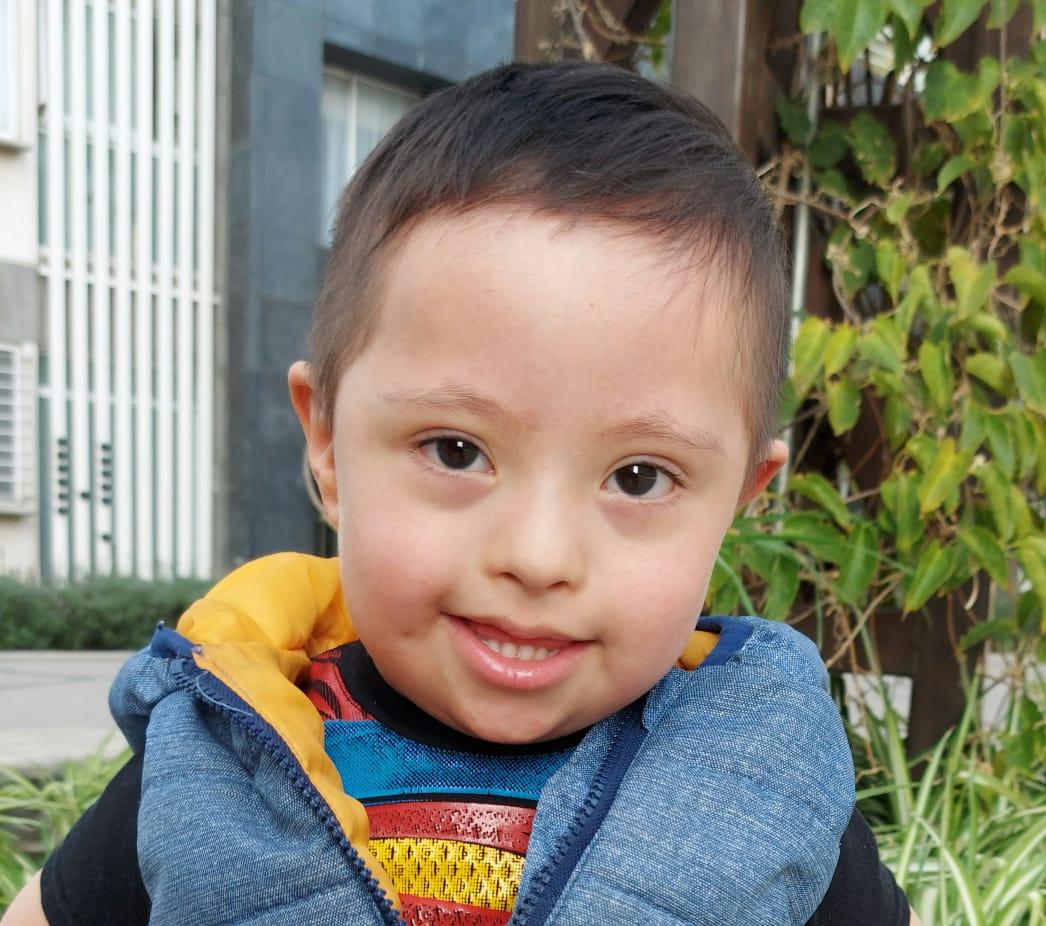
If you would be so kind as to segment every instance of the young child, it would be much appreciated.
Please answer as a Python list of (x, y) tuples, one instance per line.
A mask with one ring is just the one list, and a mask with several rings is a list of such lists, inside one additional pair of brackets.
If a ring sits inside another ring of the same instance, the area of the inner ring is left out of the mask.
[(718, 121), (696, 101), (617, 69), (583, 65), (505, 66), (433, 95), (406, 116), (368, 159), (345, 192), (311, 338), (312, 362), (293, 365), (289, 384), (327, 516), (339, 532), (336, 560), (284, 553), (247, 564), (227, 577), (120, 672), (110, 703), (136, 755), (3, 922), (178, 923), (707, 924), (908, 923), (907, 903), (879, 865), (867, 827), (853, 811), (854, 780), (849, 748), (814, 645), (787, 627), (751, 618), (702, 618), (695, 627), (717, 552), (736, 510), (763, 489), (787, 457), (775, 434), (776, 399), (787, 358), (786, 260), (769, 199)]

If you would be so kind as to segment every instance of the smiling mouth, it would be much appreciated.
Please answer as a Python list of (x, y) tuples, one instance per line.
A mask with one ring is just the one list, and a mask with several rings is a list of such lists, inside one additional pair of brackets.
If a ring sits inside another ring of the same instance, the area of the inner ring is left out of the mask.
[(479, 678), (496, 687), (520, 691), (535, 691), (559, 684), (571, 676), (594, 641), (573, 639), (558, 633), (548, 627), (526, 627), (503, 618), (488, 617), (470, 618), (443, 612), (460, 658)]
[(560, 648), (550, 649), (544, 646), (534, 646), (530, 644), (518, 644), (484, 637), (482, 631), (476, 631), (482, 643), (494, 652), (507, 659), (517, 659), (523, 661), (542, 661), (559, 653)]

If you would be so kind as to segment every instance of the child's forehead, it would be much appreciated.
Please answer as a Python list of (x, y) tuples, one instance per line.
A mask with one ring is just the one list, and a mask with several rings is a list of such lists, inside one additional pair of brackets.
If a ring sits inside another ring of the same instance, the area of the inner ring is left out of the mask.
[[(709, 313), (737, 306), (741, 289), (727, 254), (703, 236), (671, 237), (613, 217), (569, 214), (524, 203), (507, 203), (425, 215), (406, 226), (383, 260), (378, 310), (385, 316), (408, 298), (431, 300), (444, 293), (459, 297), (468, 288), (525, 299), (527, 289), (537, 298), (572, 304), (571, 325), (605, 324), (608, 320), (584, 311), (587, 305), (610, 307), (627, 300), (637, 324), (655, 323), (671, 306), (686, 303), (686, 309), (673, 319), (674, 325), (699, 324)], [(517, 322), (524, 327), (535, 320), (535, 312), (516, 312)]]

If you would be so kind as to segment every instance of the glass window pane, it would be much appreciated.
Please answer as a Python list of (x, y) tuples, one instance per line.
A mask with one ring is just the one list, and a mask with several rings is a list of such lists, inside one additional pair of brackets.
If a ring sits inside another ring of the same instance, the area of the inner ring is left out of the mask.
[(414, 95), (349, 75), (325, 73), (322, 108), (323, 154), (323, 175), (320, 241), (326, 246), (330, 241), (330, 229), (339, 196), (352, 174), (397, 120), (413, 106), (417, 99)]
[(351, 81), (335, 75), (325, 74), (322, 98), (322, 208), (320, 232), (320, 243), (327, 244), (330, 239), (330, 228), (337, 199), (346, 180), (349, 106), (351, 99)]
[(351, 166), (352, 172), (356, 169), (401, 116), (409, 110), (415, 101), (413, 97), (367, 83), (360, 79), (357, 92), (356, 155), (357, 163)]

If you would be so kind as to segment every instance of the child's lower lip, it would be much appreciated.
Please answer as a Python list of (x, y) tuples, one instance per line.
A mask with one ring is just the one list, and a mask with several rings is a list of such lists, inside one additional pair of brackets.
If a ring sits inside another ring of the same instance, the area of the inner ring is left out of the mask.
[(456, 648), (464, 663), (485, 681), (498, 687), (522, 690), (535, 690), (553, 685), (568, 677), (590, 643), (583, 641), (562, 643), (557, 653), (540, 660), (525, 660), (507, 657), (489, 648), (482, 640), (483, 626), (454, 615), (444, 614)]

